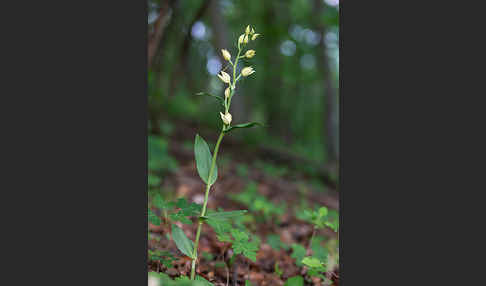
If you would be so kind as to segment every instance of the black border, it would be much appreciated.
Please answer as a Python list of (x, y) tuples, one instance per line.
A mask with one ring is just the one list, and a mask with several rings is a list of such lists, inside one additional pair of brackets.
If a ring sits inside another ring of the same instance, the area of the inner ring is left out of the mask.
[(8, 50), (3, 53), (9, 60), (1, 65), (7, 72), (2, 85), (11, 89), (1, 93), (14, 104), (1, 106), (11, 112), (5, 122), (11, 122), (2, 134), (3, 163), (5, 163), (3, 181), (3, 206), (13, 206), (4, 216), (10, 223), (2, 231), (6, 250), (2, 252), (6, 267), (2, 272), (2, 285), (50, 284), (55, 285), (147, 285), (147, 30), (147, 1), (87, 1), (72, 3), (11, 3), (18, 6), (2, 10), (11, 17), (5, 26), (9, 31), (2, 40)]

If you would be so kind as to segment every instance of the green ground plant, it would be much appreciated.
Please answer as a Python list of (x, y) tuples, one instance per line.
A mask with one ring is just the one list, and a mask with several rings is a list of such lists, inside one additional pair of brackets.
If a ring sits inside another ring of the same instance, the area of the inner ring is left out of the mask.
[(249, 182), (243, 191), (237, 194), (231, 194), (230, 198), (244, 205), (248, 208), (253, 212), (259, 212), (263, 214), (263, 220), (269, 222), (273, 221), (277, 222), (281, 215), (283, 215), (287, 209), (287, 206), (285, 202), (281, 202), (277, 205), (268, 200), (265, 196), (262, 195), (257, 192), (257, 184), (254, 182)]

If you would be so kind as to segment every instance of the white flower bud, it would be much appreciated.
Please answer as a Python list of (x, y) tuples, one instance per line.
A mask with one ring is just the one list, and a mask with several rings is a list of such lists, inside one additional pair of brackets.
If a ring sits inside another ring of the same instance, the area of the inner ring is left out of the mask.
[(224, 114), (220, 112), (220, 115), (222, 120), (225, 125), (229, 125), (231, 122), (232, 121), (232, 117), (230, 113), (228, 113)]
[(256, 32), (255, 31), (252, 27), (251, 30), (250, 34), (252, 35)]
[(245, 77), (250, 75), (255, 72), (252, 67), (246, 67), (244, 68), (243, 68), (241, 72), (242, 76), (246, 76)]
[(223, 71), (221, 71), (219, 75), (218, 73), (217, 75), (224, 83), (230, 83), (230, 75), (227, 73)]
[(225, 98), (229, 98), (230, 94), (230, 89), (228, 86), (225, 90), (224, 95), (225, 93)]
[(243, 43), (245, 35), (246, 34), (242, 34), (242, 36), (241, 34), (238, 40), (239, 45), (240, 44)]
[(251, 39), (252, 40), (254, 41), (260, 34), (256, 33), (255, 35), (254, 33)]
[(250, 32), (250, 28), (249, 24), (246, 28), (245, 33), (247, 36)]
[(257, 53), (253, 50), (248, 50), (245, 54), (245, 55), (247, 58), (251, 58)]
[(247, 44), (249, 40), (249, 39), (248, 35), (245, 35), (244, 38), (243, 43)]
[(231, 55), (226, 49), (222, 49), (221, 51), (224, 59), (228, 61), (232, 60), (231, 59)]

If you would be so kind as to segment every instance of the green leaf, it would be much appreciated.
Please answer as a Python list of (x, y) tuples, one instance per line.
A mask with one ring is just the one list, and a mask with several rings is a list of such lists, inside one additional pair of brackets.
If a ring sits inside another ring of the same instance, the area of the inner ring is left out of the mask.
[(211, 226), (216, 233), (217, 235), (218, 240), (222, 242), (232, 242), (232, 240), (229, 234), (232, 228), (232, 226), (230, 222), (226, 220), (220, 220), (209, 219), (205, 221), (207, 222), (206, 223)]
[(159, 177), (149, 174), (148, 177), (148, 184), (150, 187), (154, 187), (159, 185), (161, 183), (161, 179)]
[(222, 105), (223, 107), (224, 105), (224, 99), (222, 97), (210, 94), (206, 92), (198, 92), (200, 93), (195, 94), (200, 96), (203, 95), (213, 97), (217, 99), (218, 99), (218, 100)]
[(312, 252), (313, 252), (313, 256), (317, 258), (322, 261), (326, 261), (326, 260), (328, 256), (328, 252), (327, 248), (323, 247), (321, 244), (323, 240), (321, 237), (317, 236), (313, 239), (311, 246)]
[(219, 212), (214, 212), (206, 215), (207, 219), (219, 220), (223, 220), (232, 219), (243, 215), (248, 211), (246, 210), (236, 210), (238, 211)]
[(200, 281), (203, 282), (203, 285), (208, 286), (214, 286), (214, 284), (206, 280), (204, 277), (197, 275), (195, 279), (196, 281)]
[(154, 206), (161, 210), (164, 209), (168, 209), (170, 207), (168, 203), (164, 201), (159, 193), (158, 193), (156, 194), (155, 194), (152, 201)]
[(249, 128), (257, 125), (261, 126), (265, 126), (263, 124), (256, 122), (247, 122), (249, 123), (245, 123), (234, 125), (230, 127), (224, 131), (226, 133), (238, 128)]
[(304, 257), (302, 261), (303, 264), (312, 268), (318, 268), (322, 266), (322, 262), (318, 259), (314, 257)]
[(171, 281), (172, 281), (168, 275), (164, 273), (150, 272), (148, 274), (149, 277), (153, 277), (159, 280), (159, 284), (162, 285), (170, 285)]
[(154, 261), (158, 261), (168, 268), (172, 267), (172, 264), (175, 259), (173, 255), (169, 251), (165, 251), (157, 250), (153, 251), (149, 250), (148, 252), (150, 260)]
[(325, 267), (323, 262), (322, 262), (318, 259), (314, 257), (305, 257), (302, 261), (303, 264), (309, 267), (308, 274), (309, 276), (314, 277), (318, 277), (324, 278), (326, 277), (321, 274), (322, 273), (326, 271), (326, 267)]
[(331, 223), (333, 222), (325, 222), (325, 225), (332, 229), (334, 232), (338, 232), (338, 226), (337, 222)]
[(254, 262), (256, 262), (256, 255), (259, 248), (259, 239), (254, 239), (249, 243), (249, 235), (244, 232), (237, 229), (231, 229), (231, 233), (234, 239), (232, 243), (232, 247), (235, 254), (242, 254)]
[(301, 265), (302, 267), (302, 260), (305, 256), (306, 252), (306, 250), (303, 246), (294, 243), (294, 244), (291, 245), (293, 251), (291, 255), (292, 258), (296, 259), (296, 265), (300, 267)]
[(324, 217), (327, 216), (328, 212), (328, 209), (325, 207), (321, 207), (319, 210), (319, 215), (320, 217)]
[(208, 181), (211, 164), (212, 156), (209, 147), (205, 140), (196, 133), (194, 148), (195, 155), (197, 168), (199, 175), (206, 184), (213, 185), (217, 178), (217, 168), (216, 164), (215, 164), (212, 176)]
[(187, 238), (187, 237), (182, 230), (182, 229), (177, 226), (177, 225), (173, 224), (172, 227), (172, 236), (175, 242), (178, 249), (184, 254), (191, 258), (193, 258), (193, 249), (194, 245), (192, 241)]
[(267, 236), (267, 242), (273, 249), (278, 251), (281, 249), (285, 249), (285, 250), (289, 248), (286, 244), (282, 242), (279, 235), (271, 234)]
[(156, 225), (157, 225), (157, 226), (161, 224), (161, 219), (150, 209), (148, 209), (148, 219), (151, 224)]
[(275, 264), (275, 273), (279, 276), (281, 276), (283, 273), (281, 269), (279, 268), (278, 263), (277, 261)]
[(178, 276), (180, 277), (176, 277), (171, 283), (165, 284), (161, 284), (161, 286), (166, 286), (164, 285), (171, 286), (202, 286), (213, 285), (211, 284), (207, 284), (203, 281), (196, 278), (195, 280), (190, 280), (189, 277), (185, 276)]
[(178, 221), (184, 224), (192, 224), (192, 221), (187, 218), (186, 217), (182, 211), (181, 211), (177, 213), (170, 214), (170, 217), (172, 221)]
[(302, 276), (292, 276), (294, 277), (290, 277), (285, 283), (284, 286), (303, 286), (304, 284), (304, 280)]

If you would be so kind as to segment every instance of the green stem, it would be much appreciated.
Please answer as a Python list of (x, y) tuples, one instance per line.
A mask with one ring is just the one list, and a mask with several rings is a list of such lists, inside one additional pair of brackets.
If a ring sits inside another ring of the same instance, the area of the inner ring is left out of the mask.
[[(238, 46), (238, 53), (234, 64), (233, 65), (233, 82), (232, 86), (235, 87), (236, 87), (236, 80), (237, 82), (236, 73), (238, 61), (240, 57), (241, 49), (239, 44)], [(228, 112), (231, 104), (231, 100), (234, 94), (235, 89), (233, 87), (231, 90), (230, 98), (229, 96), (227, 107), (226, 105), (226, 112)], [(238, 78), (239, 80), (239, 77)]]
[(316, 232), (316, 225), (315, 227), (314, 225), (313, 230), (308, 246), (307, 249), (306, 253), (307, 251), (307, 255), (308, 255), (310, 248), (311, 250), (313, 240), (315, 236)]
[[(191, 280), (195, 280), (195, 272), (197, 256), (198, 245), (203, 223), (203, 221), (199, 220), (195, 243), (194, 244), (193, 254), (193, 258), (191, 266)], [(213, 154), (210, 170), (208, 178), (208, 183), (213, 174), (216, 163), (216, 160), (220, 144), (223, 138), (224, 134), (224, 124), (223, 128), (220, 134), (215, 147)], [(211, 186), (209, 183), (206, 186), (204, 202), (200, 217), (204, 217), (206, 213), (207, 207), (209, 191)]]

